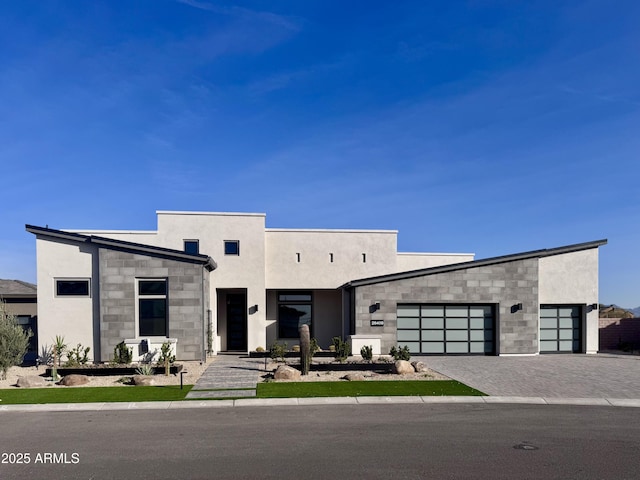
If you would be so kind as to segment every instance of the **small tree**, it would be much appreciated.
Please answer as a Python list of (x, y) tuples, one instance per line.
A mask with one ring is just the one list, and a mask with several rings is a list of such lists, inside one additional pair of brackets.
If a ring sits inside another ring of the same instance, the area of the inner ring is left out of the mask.
[(5, 380), (9, 368), (21, 364), (28, 348), (29, 338), (33, 335), (30, 330), (26, 331), (17, 323), (14, 315), (8, 312), (4, 300), (0, 299), (0, 378)]

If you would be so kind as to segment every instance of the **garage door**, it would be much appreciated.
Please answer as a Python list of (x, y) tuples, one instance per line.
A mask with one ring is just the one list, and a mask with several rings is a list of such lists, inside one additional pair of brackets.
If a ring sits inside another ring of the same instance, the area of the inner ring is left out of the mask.
[(397, 306), (397, 341), (400, 346), (407, 346), (412, 353), (435, 354), (493, 354), (495, 350), (495, 311), (493, 305), (447, 305), (425, 304), (406, 304)]
[(581, 351), (581, 308), (578, 306), (542, 306), (540, 310), (540, 353), (553, 353), (557, 352), (574, 353)]

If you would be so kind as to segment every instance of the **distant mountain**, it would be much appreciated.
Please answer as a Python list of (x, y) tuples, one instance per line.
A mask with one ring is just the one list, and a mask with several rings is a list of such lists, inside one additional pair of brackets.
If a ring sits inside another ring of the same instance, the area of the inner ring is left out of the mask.
[(640, 307), (638, 307), (637, 312), (632, 309), (628, 309), (618, 306), (614, 304), (608, 306), (600, 303), (599, 318), (632, 318), (640, 316)]
[(634, 317), (640, 317), (640, 307), (637, 307), (633, 309), (630, 309), (628, 310), (634, 314)]

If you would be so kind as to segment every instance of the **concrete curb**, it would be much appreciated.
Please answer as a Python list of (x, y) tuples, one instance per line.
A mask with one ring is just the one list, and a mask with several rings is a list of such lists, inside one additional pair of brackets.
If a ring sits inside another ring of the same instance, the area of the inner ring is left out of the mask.
[(324, 397), (302, 398), (280, 398), (270, 399), (250, 398), (231, 400), (191, 400), (160, 402), (114, 402), (63, 404), (41, 404), (7, 405), (0, 406), (0, 413), (21, 412), (68, 412), (91, 411), (128, 410), (162, 410), (198, 408), (263, 407), (286, 406), (364, 405), (415, 404), (514, 404), (543, 405), (550, 406), (557, 405), (598, 406), (624, 408), (640, 408), (640, 399), (575, 398), (539, 397), (487, 396), (396, 396), (373, 397), (364, 396), (362, 397)]

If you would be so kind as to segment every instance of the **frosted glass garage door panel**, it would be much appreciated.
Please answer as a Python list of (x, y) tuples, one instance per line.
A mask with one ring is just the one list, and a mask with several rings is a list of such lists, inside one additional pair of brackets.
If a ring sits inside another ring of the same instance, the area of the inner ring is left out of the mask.
[(402, 328), (419, 329), (420, 327), (420, 319), (418, 318), (403, 318), (399, 317), (397, 320), (397, 328), (401, 329)]
[(397, 338), (399, 342), (402, 341), (419, 341), (420, 339), (420, 332), (417, 330), (398, 330), (397, 334)]
[(560, 351), (566, 351), (571, 352), (573, 347), (573, 341), (571, 340), (562, 340), (560, 341), (559, 342), (559, 347)]
[(468, 327), (468, 319), (466, 318), (447, 318), (446, 324), (446, 328), (449, 329), (467, 329)]
[(398, 342), (399, 347), (401, 348), (405, 346), (409, 347), (410, 352), (417, 352), (419, 351), (420, 343), (418, 342)]
[(540, 317), (551, 317), (556, 318), (558, 313), (556, 308), (542, 308), (540, 311)]
[(467, 341), (468, 339), (468, 330), (448, 330), (446, 334), (446, 337), (447, 341)]
[(574, 335), (573, 334), (573, 330), (571, 329), (566, 329), (564, 330), (559, 330), (559, 339), (564, 340), (573, 340)]
[(559, 321), (559, 327), (562, 328), (569, 328), (569, 329), (573, 328), (573, 319), (571, 318), (560, 318)]
[(446, 309), (446, 313), (447, 317), (463, 317), (466, 319), (468, 316), (469, 311), (467, 307), (447, 307)]
[(442, 306), (423, 306), (422, 309), (422, 316), (425, 317), (444, 317), (444, 307)]
[(492, 308), (487, 306), (473, 306), (469, 308), (469, 316), (473, 318), (478, 318), (476, 317), (485, 318), (492, 318)]
[(470, 353), (485, 353), (485, 343), (484, 341), (482, 342), (470, 342), (469, 347)]
[(540, 328), (543, 329), (553, 328), (553, 329), (557, 328), (557, 318), (553, 317), (554, 318), (540, 318)]
[(473, 330), (469, 331), (469, 339), (472, 341), (484, 341), (486, 338), (486, 336), (488, 333), (491, 339), (491, 336), (492, 332), (486, 332), (483, 330)]
[(444, 331), (442, 330), (423, 330), (422, 333), (422, 340), (425, 341), (444, 341)]
[(417, 305), (398, 305), (397, 310), (398, 317), (402, 316), (403, 317), (420, 317), (420, 307)]
[(575, 317), (579, 316), (579, 307), (561, 307), (563, 308), (558, 308), (558, 312), (560, 317)]
[(425, 353), (445, 353), (444, 347), (444, 343), (442, 342), (422, 342), (422, 352)]
[(557, 330), (553, 329), (555, 330), (541, 330), (540, 333), (540, 339), (543, 340), (557, 340)]
[(444, 319), (442, 318), (422, 318), (422, 328), (425, 329), (443, 329), (444, 327)]
[(557, 351), (558, 347), (556, 341), (541, 341), (540, 344), (540, 350), (543, 351)]
[(447, 353), (468, 353), (469, 345), (467, 342), (446, 342), (446, 347)]

